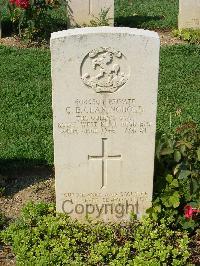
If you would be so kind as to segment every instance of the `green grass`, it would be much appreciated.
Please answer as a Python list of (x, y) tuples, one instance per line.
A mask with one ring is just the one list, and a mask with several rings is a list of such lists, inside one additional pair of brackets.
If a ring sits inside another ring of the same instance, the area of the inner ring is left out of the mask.
[(160, 70), (158, 101), (157, 128), (157, 130), (165, 132), (173, 131), (177, 126), (181, 123), (189, 121), (193, 121), (200, 125), (200, 109), (199, 105), (200, 99), (200, 46), (186, 45), (180, 46), (174, 46), (162, 47), (161, 51)]
[(17, 160), (20, 164), (24, 162), (26, 164), (30, 161), (43, 163), (52, 162), (52, 122), (51, 99), (50, 59), (50, 53), (47, 51), (28, 49), (7, 48), (0, 46), (0, 56), (1, 60), (0, 64), (1, 96), (0, 111), (1, 109), (0, 122), (0, 156), (2, 163), (6, 163), (9, 160)]
[(177, 28), (178, 14), (178, 0), (115, 0), (115, 20), (117, 25), (121, 25), (131, 27), (145, 28), (154, 29), (156, 28), (165, 29)]
[[(50, 57), (49, 50), (21, 49), (11, 48), (0, 46), (0, 81), (1, 98), (0, 107), (1, 112), (0, 119), (0, 169), (10, 163), (12, 167), (20, 165), (37, 164), (53, 164), (53, 158), (52, 122), (51, 99)], [(199, 106), (200, 98), (200, 69), (199, 65), (200, 59), (200, 47), (189, 45), (179, 46), (165, 47), (161, 49), (160, 75), (158, 105), (157, 131), (168, 132), (173, 131), (181, 122), (193, 120), (200, 124), (200, 110)], [(176, 114), (177, 110), (181, 111), (180, 116)]]

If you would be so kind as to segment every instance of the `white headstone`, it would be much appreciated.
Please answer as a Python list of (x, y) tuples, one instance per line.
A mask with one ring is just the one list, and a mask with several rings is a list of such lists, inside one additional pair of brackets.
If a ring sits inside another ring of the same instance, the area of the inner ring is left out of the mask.
[(57, 210), (69, 214), (73, 217), (82, 218), (89, 214), (93, 218), (107, 220), (122, 220), (127, 219), (132, 211), (139, 216), (151, 205), (153, 184), (154, 149), (155, 139), (158, 77), (159, 63), (159, 38), (157, 33), (144, 30), (125, 28), (102, 27), (96, 28), (73, 29), (61, 32), (53, 33), (51, 39), (53, 98), (54, 155), (56, 182), (56, 192)]
[(196, 29), (200, 29), (200, 0), (179, 0), (179, 19), (178, 23), (179, 29), (190, 28)]
[(89, 25), (91, 24), (91, 20), (93, 20), (98, 21), (96, 20), (101, 18), (100, 17), (101, 12), (107, 12), (107, 16), (106, 17), (107, 21), (111, 27), (114, 23), (114, 0), (100, 0), (102, 1), (96, 0), (71, 0), (69, 1), (68, 2), (68, 9), (69, 17), (70, 21), (69, 22), (71, 27), (78, 25), (80, 26), (85, 25)]

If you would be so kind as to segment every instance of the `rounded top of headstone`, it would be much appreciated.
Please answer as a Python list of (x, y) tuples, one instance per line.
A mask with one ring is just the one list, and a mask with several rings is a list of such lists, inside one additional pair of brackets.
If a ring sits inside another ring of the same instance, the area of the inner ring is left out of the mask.
[(159, 37), (157, 33), (153, 31), (146, 30), (133, 28), (123, 27), (112, 27), (105, 26), (101, 27), (91, 27), (79, 28), (71, 29), (55, 32), (51, 34), (51, 40), (59, 38), (63, 38), (71, 36), (83, 35), (94, 34), (107, 34), (105, 33), (114, 34), (126, 34), (140, 36), (144, 36), (150, 38), (154, 38), (159, 39)]

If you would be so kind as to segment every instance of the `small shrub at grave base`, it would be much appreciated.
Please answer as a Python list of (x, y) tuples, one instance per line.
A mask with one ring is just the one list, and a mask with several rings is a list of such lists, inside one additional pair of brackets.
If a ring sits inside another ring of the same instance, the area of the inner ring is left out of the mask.
[(194, 30), (196, 29), (183, 29), (181, 30), (175, 30), (172, 32), (174, 36), (179, 38), (192, 44), (200, 44), (200, 30), (198, 29)]
[(172, 216), (176, 222), (176, 227), (181, 227), (191, 232), (200, 226), (200, 131), (197, 127), (197, 125), (192, 122), (184, 124), (177, 129), (175, 135), (170, 137), (163, 135), (157, 138), (156, 153), (155, 180), (154, 188), (155, 186), (155, 198), (152, 208), (148, 210), (154, 219), (160, 219), (161, 217)]
[(131, 265), (135, 266), (140, 265), (160, 265), (160, 263), (168, 265), (185, 265), (189, 255), (188, 248), (189, 240), (187, 234), (179, 231), (173, 231), (168, 227), (169, 221), (162, 219), (159, 223), (147, 217), (140, 222), (134, 219), (130, 222), (122, 225), (118, 224), (105, 224), (101, 222), (96, 222), (88, 221), (88, 223), (82, 223), (73, 220), (64, 214), (57, 214), (54, 206), (41, 203), (37, 204), (29, 203), (23, 210), (20, 219), (9, 226), (6, 230), (1, 233), (1, 240), (12, 245), (15, 254), (17, 259), (17, 265), (36, 265), (40, 266), (55, 265), (110, 265), (114, 266), (119, 265)]

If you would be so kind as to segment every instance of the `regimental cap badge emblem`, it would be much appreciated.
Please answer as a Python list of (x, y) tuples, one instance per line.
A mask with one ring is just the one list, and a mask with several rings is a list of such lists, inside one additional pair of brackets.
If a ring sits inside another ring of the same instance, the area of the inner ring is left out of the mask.
[(93, 50), (86, 55), (81, 65), (81, 78), (84, 84), (89, 87), (93, 89), (97, 93), (112, 93), (117, 91), (121, 86), (125, 85), (130, 75), (130, 71), (127, 65), (127, 60), (125, 56), (121, 52), (109, 47), (102, 47)]

